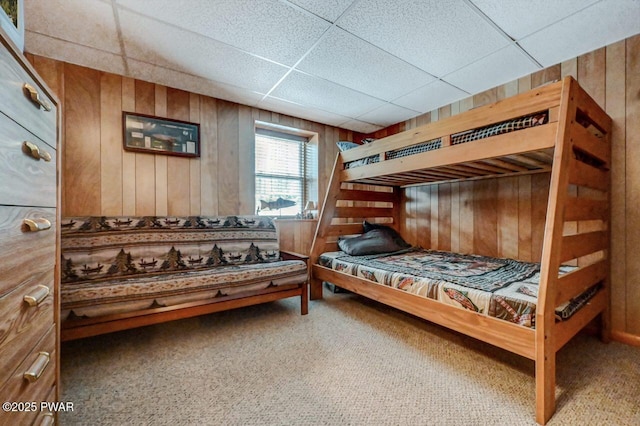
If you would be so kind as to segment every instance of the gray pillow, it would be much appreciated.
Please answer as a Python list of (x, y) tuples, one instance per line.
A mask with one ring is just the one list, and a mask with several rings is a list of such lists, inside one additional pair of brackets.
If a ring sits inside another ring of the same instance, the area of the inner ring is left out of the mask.
[(392, 238), (395, 244), (402, 247), (401, 249), (405, 249), (410, 247), (410, 244), (407, 243), (396, 230), (386, 225), (382, 224), (371, 223), (365, 220), (363, 223), (363, 230), (365, 234), (373, 230), (383, 230), (386, 234)]
[[(387, 229), (377, 228), (379, 229), (372, 229), (356, 237), (340, 239), (338, 243), (339, 248), (346, 253), (353, 256), (388, 253), (399, 251), (411, 247), (392, 229), (387, 227)], [(396, 238), (393, 233), (397, 234)]]

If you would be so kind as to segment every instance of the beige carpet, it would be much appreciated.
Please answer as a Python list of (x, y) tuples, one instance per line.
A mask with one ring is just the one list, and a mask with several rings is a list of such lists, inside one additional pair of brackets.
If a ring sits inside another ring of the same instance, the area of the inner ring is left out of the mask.
[[(325, 300), (311, 303), (309, 316), (299, 316), (299, 303), (294, 299), (65, 343), (62, 347), (62, 400), (74, 402), (75, 412), (61, 414), (61, 425), (534, 425), (534, 363), (525, 359), (351, 294), (326, 294)], [(558, 408), (549, 425), (640, 425), (640, 350), (614, 342), (606, 345), (591, 336), (578, 336), (559, 353), (557, 382)]]

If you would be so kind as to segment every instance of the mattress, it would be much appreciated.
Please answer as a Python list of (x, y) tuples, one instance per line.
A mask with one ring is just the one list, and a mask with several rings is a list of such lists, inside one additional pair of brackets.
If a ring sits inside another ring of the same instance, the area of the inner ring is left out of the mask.
[(297, 260), (287, 260), (277, 262), (222, 266), (208, 269), (185, 270), (178, 272), (163, 273), (129, 277), (117, 277), (112, 279), (62, 284), (61, 289), (61, 319), (92, 317), (110, 314), (118, 314), (156, 307), (163, 307), (227, 296), (235, 296), (274, 287), (298, 284), (307, 280), (307, 267), (305, 263)]
[[(451, 135), (451, 144), (455, 145), (516, 131), (544, 124), (548, 121), (548, 112), (540, 112), (487, 126), (458, 133)], [(409, 156), (441, 148), (442, 143), (440, 138), (436, 138), (422, 143), (395, 150), (387, 151), (384, 156), (388, 160)], [(377, 154), (365, 158), (345, 163), (346, 169), (379, 162), (381, 157)]]
[[(507, 259), (420, 249), (411, 249), (406, 251), (390, 254), (359, 256), (350, 256), (343, 252), (329, 252), (321, 255), (318, 262), (322, 266), (440, 302), (524, 326), (534, 328), (537, 298), (540, 278), (540, 264)], [(598, 292), (599, 287), (596, 285), (574, 299), (556, 308), (556, 320), (566, 320)], [(560, 275), (569, 272), (576, 268), (571, 266), (561, 266)]]

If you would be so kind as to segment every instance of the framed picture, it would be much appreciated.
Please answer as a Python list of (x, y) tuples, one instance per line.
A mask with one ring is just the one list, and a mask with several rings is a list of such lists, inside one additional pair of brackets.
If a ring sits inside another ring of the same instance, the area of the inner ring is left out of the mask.
[(200, 157), (200, 131), (199, 124), (176, 120), (170, 120), (146, 115), (127, 112), (123, 112), (123, 124), (124, 134), (123, 141), (125, 150), (132, 151), (181, 156), (186, 157)]
[(24, 16), (23, 0), (0, 0), (0, 26), (22, 53), (24, 49)]

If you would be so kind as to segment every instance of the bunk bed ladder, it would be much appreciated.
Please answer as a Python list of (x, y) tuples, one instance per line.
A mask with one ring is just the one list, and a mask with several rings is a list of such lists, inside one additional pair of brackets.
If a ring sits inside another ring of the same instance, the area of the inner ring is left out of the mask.
[[(537, 308), (535, 337), (536, 381), (536, 421), (544, 425), (555, 412), (555, 382), (556, 352), (572, 337), (597, 316), (601, 316), (601, 336), (606, 342), (609, 331), (608, 311), (609, 239), (609, 194), (610, 136), (611, 120), (589, 96), (581, 89), (573, 78), (567, 77), (563, 82), (558, 129), (552, 169), (541, 262), (541, 277)], [(589, 303), (567, 321), (556, 322), (555, 307), (571, 299), (597, 283), (602, 287)], [(559, 277), (561, 264), (571, 264), (579, 268)]]
[[(328, 251), (336, 251), (338, 238), (345, 235), (361, 234), (363, 230), (362, 223), (365, 219), (383, 223), (399, 231), (400, 197), (400, 192), (397, 187), (342, 183), (340, 174), (343, 168), (343, 162), (340, 152), (336, 158), (324, 202), (320, 211), (318, 223), (310, 254), (310, 264), (315, 266), (321, 253)], [(322, 299), (322, 282), (312, 275), (310, 295), (311, 299)]]

